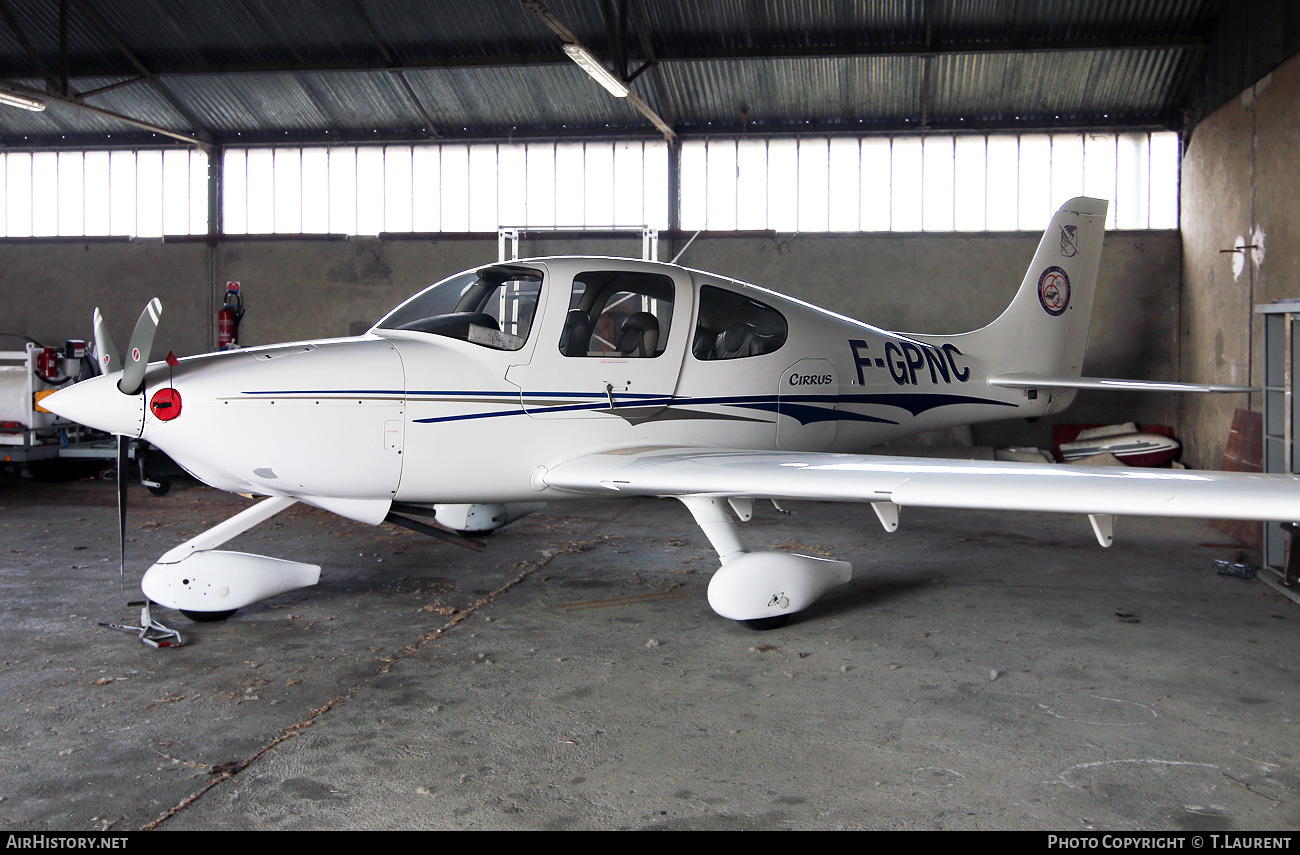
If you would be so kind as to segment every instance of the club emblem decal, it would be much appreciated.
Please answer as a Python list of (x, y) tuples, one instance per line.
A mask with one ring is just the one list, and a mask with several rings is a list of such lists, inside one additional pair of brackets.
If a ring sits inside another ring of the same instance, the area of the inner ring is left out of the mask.
[(1038, 285), (1038, 296), (1041, 304), (1047, 313), (1053, 316), (1059, 316), (1065, 312), (1068, 307), (1070, 298), (1070, 285), (1068, 276), (1062, 268), (1053, 266), (1046, 269), (1039, 278)]

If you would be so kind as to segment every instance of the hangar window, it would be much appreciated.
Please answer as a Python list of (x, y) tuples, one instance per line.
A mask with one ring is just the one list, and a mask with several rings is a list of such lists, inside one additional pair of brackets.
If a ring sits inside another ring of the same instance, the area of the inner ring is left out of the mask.
[[(1077, 194), (1108, 199), (1110, 229), (1169, 229), (1178, 227), (1179, 141), (1174, 133), (1111, 133), (935, 134), (905, 136), (687, 139), (680, 149), (680, 221), (684, 230), (833, 232), (1042, 230), (1059, 204)], [(669, 226), (669, 151), (665, 142), (640, 140), (490, 144), (441, 143), (366, 146), (225, 148), (222, 163), (222, 231), (227, 234), (344, 234), (494, 232), (499, 226), (548, 227)], [(102, 151), (0, 152), (0, 237), (115, 235), (149, 237), (208, 233), (208, 155), (179, 148)]]
[(224, 230), (230, 234), (319, 233), (378, 235), (382, 233), (495, 232), (499, 226), (635, 226), (668, 227), (668, 150), (665, 142), (640, 140), (495, 144), (437, 144), (313, 147), (230, 148), (224, 153)]
[(151, 150), (5, 152), (0, 154), (0, 237), (85, 236), (159, 237), (208, 233), (208, 157), (203, 152), (183, 149)]
[(1176, 133), (1123, 133), (936, 134), (923, 136), (825, 137), (694, 140), (683, 142), (681, 154), (681, 220), (683, 229), (825, 232), (920, 231), (1040, 231), (1063, 201), (1082, 194), (1110, 200), (1108, 229), (1172, 229), (1178, 226), (1179, 145)]
[(786, 341), (788, 329), (786, 320), (780, 312), (768, 305), (745, 295), (713, 286), (703, 285), (700, 290), (700, 303), (699, 316), (692, 345), (692, 353), (698, 359), (707, 361), (735, 359), (762, 355), (778, 350)]
[(451, 277), (434, 285), (407, 301), (376, 324), (376, 329), (412, 331), (455, 338), (494, 349), (512, 351), (521, 349), (526, 342), (535, 315), (542, 282), (542, 274), (530, 268), (509, 266), (494, 266)]
[(658, 274), (617, 271), (581, 273), (574, 278), (571, 300), (559, 346), (563, 355), (579, 357), (650, 358), (659, 356), (665, 349), (672, 317), (674, 298), (674, 283), (670, 277)]

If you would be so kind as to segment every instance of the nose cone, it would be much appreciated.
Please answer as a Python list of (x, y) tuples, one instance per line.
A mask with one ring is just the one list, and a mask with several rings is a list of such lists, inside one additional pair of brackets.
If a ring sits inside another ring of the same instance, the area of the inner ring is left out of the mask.
[(99, 430), (115, 434), (140, 436), (144, 420), (144, 395), (125, 395), (116, 387), (122, 372), (117, 372), (74, 384), (47, 397), (42, 402), (42, 406), (60, 416), (74, 422)]

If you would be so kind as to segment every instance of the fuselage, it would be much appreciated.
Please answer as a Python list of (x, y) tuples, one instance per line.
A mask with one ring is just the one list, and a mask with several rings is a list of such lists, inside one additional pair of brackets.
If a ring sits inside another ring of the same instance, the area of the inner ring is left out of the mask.
[(97, 407), (113, 376), (88, 381), (50, 399), (50, 407), (93, 427), (144, 438), (213, 487), (234, 492), (296, 496), (350, 516), (347, 503), (453, 503), (538, 501), (555, 492), (532, 477), (538, 468), (589, 451), (664, 445), (810, 451), (853, 451), (919, 431), (994, 419), (1041, 415), (1049, 402), (986, 384), (992, 367), (966, 337), (894, 334), (745, 283), (671, 265), (613, 258), (550, 258), (491, 265), (447, 279), (404, 303), (364, 336), (253, 348), (150, 365), (143, 395)]

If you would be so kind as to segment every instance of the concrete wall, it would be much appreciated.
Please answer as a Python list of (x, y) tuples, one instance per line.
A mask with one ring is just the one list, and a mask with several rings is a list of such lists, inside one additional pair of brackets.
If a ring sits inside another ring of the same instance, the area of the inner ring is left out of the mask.
[[(163, 298), (165, 315), (154, 348), (159, 357), (171, 349), (182, 356), (210, 349), (206, 329), (211, 314), (208, 310), (209, 254), (204, 243), (173, 244), (159, 240), (74, 242), (37, 240), (0, 242), (0, 333), (22, 334), (48, 345), (58, 345), (70, 338), (93, 340), (92, 311), (100, 305), (120, 350), (124, 348), (138, 316), (149, 298), (156, 296)], [(21, 339), (0, 337), (0, 349), (13, 350), (22, 348)]]
[[(1300, 172), (1295, 163), (1300, 147), (1300, 57), (1294, 57), (1198, 125), (1193, 132), (1183, 164), (1182, 189), (1183, 267), (1181, 373), (1185, 380), (1262, 383), (1262, 326), (1253, 306), (1274, 300), (1300, 297), (1300, 218), (1296, 216), (1300, 187)], [(1179, 430), (1188, 446), (1189, 463), (1202, 467), (1219, 466), (1235, 408), (1260, 408), (1259, 395), (1189, 397), (1183, 409)], [(1224, 252), (1245, 245), (1257, 247), (1243, 252)]]
[[(165, 312), (154, 355), (203, 353), (215, 345), (215, 315), (228, 280), (241, 280), (247, 311), (240, 337), (243, 345), (359, 333), (412, 292), (447, 275), (497, 258), (495, 235), (484, 238), (338, 239), (229, 239), (212, 248), (204, 241), (0, 242), (0, 332), (22, 332), (47, 343), (91, 337), (90, 318), (93, 307), (102, 306), (119, 347), (124, 346), (141, 308), (151, 296), (161, 296)], [(971, 330), (992, 321), (1009, 302), (1032, 257), (1038, 234), (799, 235), (701, 238), (688, 248), (680, 263), (763, 285), (892, 330), (941, 333)], [(1179, 238), (1174, 232), (1108, 234), (1086, 370), (1091, 374), (1156, 379), (1175, 377), (1178, 365)], [(1084, 395), (1057, 420), (1099, 422), (1126, 420), (1171, 424), (1176, 416), (1172, 396)], [(526, 241), (520, 252), (530, 255), (578, 253), (640, 255), (640, 240), (591, 239), (583, 241)], [(983, 445), (1049, 445), (1048, 425), (1010, 422), (979, 428), (975, 438)], [(672, 258), (678, 247), (664, 245), (660, 257)]]

